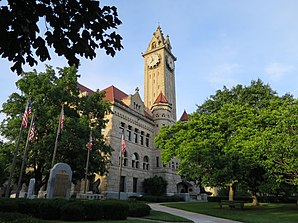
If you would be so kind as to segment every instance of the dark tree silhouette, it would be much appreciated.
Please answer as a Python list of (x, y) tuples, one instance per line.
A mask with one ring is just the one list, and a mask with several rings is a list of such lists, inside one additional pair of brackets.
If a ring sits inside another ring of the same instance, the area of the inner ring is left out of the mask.
[[(122, 37), (114, 31), (121, 22), (118, 17), (116, 6), (106, 6), (100, 7), (99, 1), (89, 0), (32, 0), (18, 1), (8, 0), (6, 4), (0, 7), (0, 55), (5, 58), (14, 63), (10, 70), (16, 71), (19, 76), (22, 72), (22, 67), (25, 63), (31, 66), (37, 64), (36, 55), (41, 62), (51, 59), (48, 48), (52, 47), (57, 55), (63, 56), (68, 60), (68, 64), (78, 66), (80, 61), (77, 56), (93, 59), (96, 55), (95, 51), (98, 47), (104, 49), (107, 55), (114, 56), (117, 50), (121, 50), (123, 47), (121, 43)], [(41, 30), (43, 22), (45, 29)]]

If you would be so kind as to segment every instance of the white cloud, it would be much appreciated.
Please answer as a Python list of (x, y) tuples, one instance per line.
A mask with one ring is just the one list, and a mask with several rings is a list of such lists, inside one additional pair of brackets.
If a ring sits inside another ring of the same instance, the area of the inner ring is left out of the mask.
[(211, 71), (209, 76), (208, 77), (208, 82), (216, 88), (221, 88), (224, 86), (230, 87), (236, 84), (237, 84), (237, 80), (235, 76), (235, 74), (239, 74), (240, 72), (240, 65), (238, 64), (230, 64), (224, 63), (226, 64), (222, 64), (218, 65)]
[(278, 81), (285, 77), (287, 74), (293, 71), (294, 71), (294, 66), (289, 65), (280, 63), (273, 63), (264, 68), (265, 75), (266, 73), (272, 81)]

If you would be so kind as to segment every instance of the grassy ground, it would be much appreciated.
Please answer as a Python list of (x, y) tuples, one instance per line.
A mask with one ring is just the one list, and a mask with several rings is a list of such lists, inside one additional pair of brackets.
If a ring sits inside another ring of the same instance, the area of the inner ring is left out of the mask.
[(192, 222), (191, 220), (183, 218), (183, 217), (173, 215), (163, 212), (152, 210), (151, 209), (150, 215), (143, 218), (154, 220), (170, 222)]
[[(127, 219), (129, 220), (118, 221), (120, 220), (114, 221), (67, 221), (67, 223), (147, 223), (149, 222), (147, 220), (135, 219)], [(44, 221), (47, 223), (66, 223), (66, 221)], [(154, 221), (150, 221), (149, 223), (160, 223), (158, 222)]]
[(249, 204), (245, 204), (245, 206), (243, 210), (235, 208), (232, 209), (228, 207), (219, 208), (218, 203), (214, 202), (208, 202), (204, 203), (198, 202), (194, 202), (190, 203), (180, 203), (166, 204), (166, 206), (180, 209), (193, 212), (198, 213), (214, 216), (229, 219), (236, 220), (247, 223), (298, 223), (298, 207), (294, 204), (260, 204), (260, 206), (254, 207)]

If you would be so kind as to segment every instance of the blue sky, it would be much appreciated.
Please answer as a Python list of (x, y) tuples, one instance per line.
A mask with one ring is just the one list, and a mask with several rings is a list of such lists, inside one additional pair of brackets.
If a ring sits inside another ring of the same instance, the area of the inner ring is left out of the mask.
[[(104, 88), (113, 85), (129, 94), (133, 94), (136, 87), (140, 87), (140, 93), (143, 97), (144, 62), (141, 55), (146, 49), (154, 31), (160, 25), (165, 36), (169, 35), (172, 46), (172, 52), (178, 58), (175, 65), (176, 71), (176, 85), (177, 117), (180, 117), (184, 109), (189, 113), (196, 111), (196, 105), (200, 105), (211, 95), (224, 86), (231, 87), (238, 84), (249, 85), (251, 81), (260, 78), (264, 83), (268, 84), (281, 95), (289, 92), (298, 97), (298, 1), (294, 0), (186, 0), (128, 0), (124, 1), (106, 0), (100, 4), (115, 5), (118, 9), (119, 16), (123, 23), (117, 31), (122, 35), (124, 49), (112, 58), (99, 51), (97, 57), (92, 61), (82, 59), (79, 71), (81, 75), (80, 83), (94, 90)], [(5, 59), (0, 58), (1, 73), (0, 78), (0, 105), (5, 102), (10, 94), (16, 91), (15, 82), (19, 77), (10, 71), (12, 64)], [(52, 60), (34, 67), (40, 72), (45, 71), (45, 63), (56, 67), (67, 66), (67, 61), (52, 54)], [(34, 68), (26, 67), (26, 71), (30, 71)]]

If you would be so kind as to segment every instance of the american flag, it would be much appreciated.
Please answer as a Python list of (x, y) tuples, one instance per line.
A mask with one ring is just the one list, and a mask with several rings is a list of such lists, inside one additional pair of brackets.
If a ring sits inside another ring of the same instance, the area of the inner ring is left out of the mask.
[(92, 132), (90, 132), (89, 143), (88, 142), (88, 147), (91, 153), (93, 144), (92, 141)]
[(62, 104), (62, 107), (60, 117), (59, 127), (62, 131), (64, 124), (65, 120), (64, 113), (64, 107)]
[(125, 141), (124, 134), (122, 134), (121, 143), (121, 150), (122, 154), (124, 154), (126, 150), (126, 145)]
[(33, 120), (33, 123), (32, 123), (29, 135), (29, 141), (32, 141), (34, 139), (35, 133), (35, 123)]
[(30, 101), (28, 101), (23, 117), (22, 122), (22, 126), (26, 128), (27, 128), (28, 122), (28, 118), (32, 111), (31, 112), (31, 108)]

